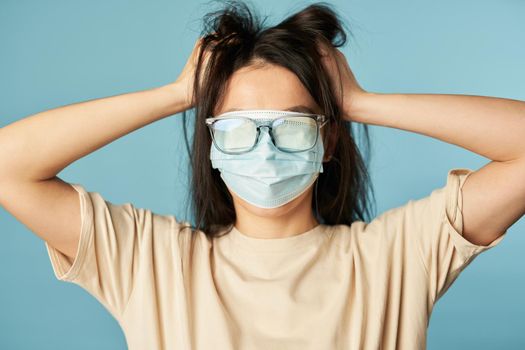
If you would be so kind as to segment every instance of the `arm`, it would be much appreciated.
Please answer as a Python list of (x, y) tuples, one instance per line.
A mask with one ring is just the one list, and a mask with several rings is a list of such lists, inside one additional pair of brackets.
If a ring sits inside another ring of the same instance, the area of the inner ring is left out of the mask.
[(470, 175), (462, 187), (463, 199), (463, 236), (476, 245), (487, 245), (498, 237), (525, 214), (525, 137), (525, 102), (500, 98), (463, 95), (396, 94), (366, 94), (357, 100), (350, 115), (352, 120), (401, 129), (426, 135), (465, 148), (492, 160)]
[(52, 178), (72, 162), (133, 131), (169, 115), (177, 113), (185, 108), (185, 103), (180, 97), (180, 87), (173, 83), (158, 88), (88, 101), (65, 106), (41, 112), (15, 122), (0, 129), (0, 180), (5, 181), (44, 181)]
[(56, 176), (65, 167), (76, 160), (129, 133), (148, 124), (189, 108), (194, 104), (190, 97), (194, 64), (198, 47), (196, 43), (190, 58), (176, 82), (152, 89), (78, 103), (41, 112), (15, 122), (0, 129), (0, 204), (8, 211), (32, 231), (52, 246), (73, 259), (77, 250), (80, 233), (80, 204), (78, 194), (73, 187)]
[[(327, 66), (334, 82), (341, 78), (342, 85), (341, 100), (342, 109), (346, 119), (363, 123), (396, 128), (423, 134), (464, 148), (490, 159), (489, 163), (471, 174), (463, 185), (463, 234), (466, 239), (477, 245), (487, 245), (494, 240), (525, 214), (525, 132), (525, 102), (516, 100), (492, 97), (461, 95), (415, 94), (385, 94), (365, 92), (358, 84), (340, 50), (334, 50), (334, 55), (326, 58)], [(340, 76), (332, 67), (339, 67)]]
[(78, 194), (70, 185), (56, 176), (61, 170), (74, 161), (134, 130), (164, 117), (176, 113), (185, 107), (180, 85), (172, 84), (150, 90), (136, 92), (79, 103), (42, 112), (15, 122), (0, 129), (0, 205), (14, 216), (34, 233), (73, 260), (76, 254), (80, 233), (80, 204)]

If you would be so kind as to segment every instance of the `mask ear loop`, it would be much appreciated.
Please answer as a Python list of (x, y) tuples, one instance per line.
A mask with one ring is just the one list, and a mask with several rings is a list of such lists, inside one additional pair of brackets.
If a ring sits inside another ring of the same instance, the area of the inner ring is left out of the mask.
[[(314, 192), (315, 202), (315, 213), (317, 221), (321, 224), (324, 224), (324, 221), (320, 214), (318, 210), (318, 194), (317, 187), (318, 189), (319, 176), (318, 176), (315, 182)], [(327, 121), (324, 123), (328, 123), (328, 119)], [(330, 161), (332, 158), (333, 157), (330, 157)], [(318, 138), (320, 135), (319, 133)]]
[(315, 214), (317, 219), (320, 224), (323, 224), (324, 222), (321, 217), (318, 210), (318, 199), (317, 190), (319, 179), (319, 177), (318, 176), (315, 182), (314, 192), (315, 202)]

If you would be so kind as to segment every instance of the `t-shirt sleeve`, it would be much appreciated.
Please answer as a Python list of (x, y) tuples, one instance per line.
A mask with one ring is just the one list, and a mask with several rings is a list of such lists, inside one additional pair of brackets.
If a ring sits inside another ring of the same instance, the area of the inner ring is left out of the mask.
[(58, 280), (74, 283), (80, 286), (91, 294), (100, 302), (118, 319), (124, 310), (133, 288), (140, 259), (144, 254), (148, 254), (147, 247), (151, 247), (152, 225), (152, 214), (150, 210), (135, 207), (130, 203), (117, 205), (107, 201), (97, 192), (87, 192), (83, 186), (78, 184), (71, 184), (78, 193), (80, 200), (81, 222), (79, 243), (74, 261), (70, 261), (68, 257), (45, 242), (54, 273)]
[(407, 251), (414, 254), (418, 254), (428, 277), (428, 284), (431, 300), (435, 303), (448, 289), (464, 269), (481, 253), (499, 244), (505, 236), (507, 231), (501, 232), (499, 236), (489, 244), (485, 246), (475, 244), (467, 240), (462, 234), (463, 229), (462, 200), (462, 187), (469, 175), (474, 171), (467, 168), (453, 168), (448, 172), (445, 186), (434, 190), (428, 196), (415, 200), (409, 200), (407, 204), (395, 209), (400, 215), (402, 232), (407, 243), (411, 245)]

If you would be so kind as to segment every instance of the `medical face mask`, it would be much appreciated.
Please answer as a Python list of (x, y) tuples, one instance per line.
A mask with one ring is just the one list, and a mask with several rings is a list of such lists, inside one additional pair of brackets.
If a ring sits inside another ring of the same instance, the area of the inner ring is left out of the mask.
[(311, 186), (323, 170), (322, 162), (324, 150), (320, 129), (326, 122), (326, 116), (287, 111), (269, 110), (244, 110), (224, 113), (214, 118), (207, 118), (206, 122), (212, 137), (210, 156), (212, 167), (219, 170), (221, 177), (230, 190), (247, 202), (260, 208), (273, 208), (281, 206), (295, 199)]

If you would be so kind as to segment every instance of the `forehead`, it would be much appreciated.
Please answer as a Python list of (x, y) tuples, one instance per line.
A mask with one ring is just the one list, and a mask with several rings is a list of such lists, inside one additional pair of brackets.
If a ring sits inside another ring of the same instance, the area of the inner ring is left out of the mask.
[(319, 108), (312, 97), (298, 78), (293, 72), (281, 66), (270, 64), (250, 66), (241, 68), (232, 74), (226, 85), (224, 94), (221, 100), (215, 108), (214, 115), (237, 109), (241, 110), (246, 109), (275, 109), (284, 110), (294, 106), (305, 106), (309, 108), (314, 112), (319, 113)]

